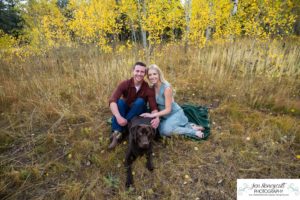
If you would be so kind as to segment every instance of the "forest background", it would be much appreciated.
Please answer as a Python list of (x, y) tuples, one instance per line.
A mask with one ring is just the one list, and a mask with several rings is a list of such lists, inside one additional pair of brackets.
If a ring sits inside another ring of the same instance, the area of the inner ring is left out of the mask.
[[(299, 79), (300, 65), (300, 4), (298, 0), (102, 0), (0, 0), (0, 178), (0, 198), (5, 199), (236, 199), (236, 178), (300, 178), (300, 83)], [(211, 123), (211, 134), (208, 140), (199, 142), (179, 137), (165, 138), (154, 143), (154, 173), (145, 170), (143, 158), (134, 163), (135, 191), (126, 191), (124, 187), (125, 177), (123, 163), (126, 141), (113, 152), (107, 151), (110, 127), (107, 121), (111, 115), (107, 104), (108, 98), (117, 84), (125, 78), (130, 77), (132, 64), (139, 60), (158, 64), (163, 70), (176, 91), (175, 99), (181, 104), (186, 103), (208, 106)]]
[(243, 36), (265, 39), (276, 37), (283, 37), (300, 34), (299, 21), (299, 0), (282, 1), (278, 0), (264, 0), (234, 1), (226, 0), (216, 1), (200, 0), (194, 1), (188, 0), (184, 1), (174, 0), (109, 0), (99, 1), (93, 0), (89, 1), (79, 0), (1, 0), (0, 6), (1, 14), (0, 18), (1, 38), (0, 42), (3, 56), (4, 49), (9, 49), (17, 54), (41, 53), (49, 49), (61, 46), (84, 45), (95, 45), (105, 52), (121, 52), (135, 45), (141, 44), (150, 51), (160, 44), (165, 43), (179, 43), (183, 41), (203, 48), (210, 39), (226, 41), (233, 40)]

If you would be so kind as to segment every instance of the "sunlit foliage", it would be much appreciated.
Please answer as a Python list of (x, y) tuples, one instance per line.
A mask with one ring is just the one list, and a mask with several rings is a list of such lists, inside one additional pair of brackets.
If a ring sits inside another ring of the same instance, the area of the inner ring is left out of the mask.
[(147, 16), (144, 16), (143, 22), (144, 28), (149, 34), (148, 39), (150, 43), (158, 43), (162, 42), (163, 38), (172, 38), (174, 41), (175, 35), (175, 29), (181, 29), (184, 23), (183, 10), (180, 6), (179, 2), (175, 0), (169, 0), (167, 4), (165, 0), (153, 0), (149, 2), (147, 12), (148, 10)]
[(56, 4), (56, 0), (29, 0), (25, 9), (24, 8), (23, 17), (26, 23), (25, 35), (24, 37), (28, 43), (29, 42), (31, 46), (37, 49), (50, 48), (63, 44), (65, 45), (69, 40), (69, 31), (65, 24), (66, 18), (62, 14)]
[(115, 0), (93, 0), (89, 1), (81, 0), (70, 0), (70, 8), (74, 9), (73, 18), (68, 25), (69, 25), (70, 30), (74, 32), (76, 37), (77, 41), (85, 43), (95, 43), (99, 46), (106, 51), (111, 51), (110, 43), (112, 42), (114, 35), (119, 33), (120, 27), (116, 20), (117, 13)]
[(263, 38), (267, 38), (273, 36), (282, 36), (291, 34), (293, 24), (295, 20), (295, 16), (291, 14), (291, 10), (295, 5), (289, 0), (285, 1), (277, 0), (266, 0), (262, 1), (252, 0), (242, 1), (240, 3), (239, 19), (241, 26), (243, 35)]
[[(144, 48), (148, 46), (154, 46), (157, 44), (179, 42), (188, 40), (189, 44), (201, 47), (205, 46), (208, 40), (223, 41), (230, 40), (245, 36), (260, 39), (279, 38), (293, 34), (293, 26), (297, 17), (294, 11), (297, 6), (295, 0), (251, 0), (239, 1), (237, 13), (232, 15), (233, 5), (232, 0), (197, 0), (189, 1), (191, 6), (189, 10), (185, 10), (185, 4), (178, 0), (71, 0), (63, 2), (56, 0), (29, 0), (22, 3), (21, 15), (25, 23), (23, 32), (17, 39), (20, 44), (25, 45), (29, 44), (30, 48), (36, 52), (40, 52), (54, 47), (70, 45), (97, 45), (99, 49), (105, 52), (117, 51), (118, 52), (123, 51), (135, 44), (143, 43)], [(0, 47), (4, 49), (6, 37), (2, 35)]]

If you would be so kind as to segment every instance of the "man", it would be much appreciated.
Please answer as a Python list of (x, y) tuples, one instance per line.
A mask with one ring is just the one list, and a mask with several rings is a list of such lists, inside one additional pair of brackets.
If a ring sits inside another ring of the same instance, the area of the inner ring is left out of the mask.
[[(127, 80), (121, 82), (115, 90), (109, 100), (110, 109), (113, 115), (112, 122), (112, 126), (111, 143), (108, 148), (113, 149), (117, 145), (119, 137), (121, 138), (123, 132), (128, 123), (132, 118), (141, 114), (145, 112), (147, 108), (147, 103), (149, 103), (149, 106), (152, 112), (153, 113), (158, 111), (156, 102), (155, 97), (155, 93), (154, 89), (149, 87), (148, 83), (143, 80), (146, 74), (146, 64), (141, 62), (137, 62), (133, 67), (133, 77)], [(151, 124), (153, 128), (157, 128), (159, 124), (159, 118), (157, 117), (151, 120)]]

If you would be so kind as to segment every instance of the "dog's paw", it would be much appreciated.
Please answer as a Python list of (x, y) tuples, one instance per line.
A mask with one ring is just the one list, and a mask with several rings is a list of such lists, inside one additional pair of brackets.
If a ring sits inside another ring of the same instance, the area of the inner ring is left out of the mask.
[(132, 182), (128, 182), (128, 180), (125, 184), (126, 189), (132, 191), (130, 190), (134, 190), (134, 187)]
[(153, 171), (154, 169), (154, 168), (153, 164), (151, 164), (147, 163), (146, 166), (146, 167), (149, 171)]
[(126, 187), (126, 192), (129, 193), (135, 193), (136, 192), (136, 188), (133, 186), (129, 186), (131, 187)]

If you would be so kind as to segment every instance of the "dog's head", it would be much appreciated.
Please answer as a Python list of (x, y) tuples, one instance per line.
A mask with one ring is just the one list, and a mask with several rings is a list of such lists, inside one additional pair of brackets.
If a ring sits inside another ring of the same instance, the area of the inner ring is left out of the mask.
[(132, 138), (132, 139), (140, 148), (145, 149), (149, 148), (150, 143), (154, 137), (155, 136), (155, 132), (154, 128), (150, 125), (141, 124), (136, 126), (135, 126), (130, 129), (130, 134)]

